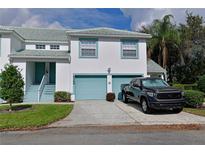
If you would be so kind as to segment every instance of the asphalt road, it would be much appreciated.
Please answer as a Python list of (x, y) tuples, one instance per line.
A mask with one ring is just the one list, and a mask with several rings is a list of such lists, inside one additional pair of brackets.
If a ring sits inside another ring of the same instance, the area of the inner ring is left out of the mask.
[(197, 130), (165, 131), (156, 130), (154, 131), (147, 131), (130, 129), (126, 128), (127, 129), (105, 128), (96, 128), (90, 127), (92, 128), (53, 128), (41, 130), (31, 131), (26, 131), (4, 132), (0, 132), (0, 144), (17, 145), (34, 145), (45, 145), (49, 144), (54, 145), (80, 145), (78, 144), (93, 145), (99, 144), (106, 145), (114, 145), (118, 144), (127, 145), (165, 145), (170, 144), (179, 145), (196, 144), (200, 144), (205, 145), (205, 130)]

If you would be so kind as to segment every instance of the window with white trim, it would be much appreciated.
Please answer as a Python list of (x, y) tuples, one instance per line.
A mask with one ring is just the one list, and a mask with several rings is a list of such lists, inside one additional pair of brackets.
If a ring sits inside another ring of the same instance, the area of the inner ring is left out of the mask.
[(96, 58), (97, 56), (97, 40), (95, 39), (80, 39), (80, 57), (83, 58)]
[(36, 49), (45, 49), (45, 45), (41, 44), (36, 44)]
[(123, 41), (121, 42), (122, 50), (122, 58), (129, 58), (127, 59), (132, 58), (138, 58), (138, 46), (137, 41), (132, 40), (130, 41)]
[(59, 50), (60, 49), (60, 45), (50, 45), (50, 49), (53, 50)]

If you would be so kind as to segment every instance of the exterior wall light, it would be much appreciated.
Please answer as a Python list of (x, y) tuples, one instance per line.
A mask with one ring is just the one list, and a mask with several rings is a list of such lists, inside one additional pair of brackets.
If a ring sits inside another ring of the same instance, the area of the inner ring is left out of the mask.
[(111, 73), (111, 68), (108, 68), (107, 71), (110, 76)]

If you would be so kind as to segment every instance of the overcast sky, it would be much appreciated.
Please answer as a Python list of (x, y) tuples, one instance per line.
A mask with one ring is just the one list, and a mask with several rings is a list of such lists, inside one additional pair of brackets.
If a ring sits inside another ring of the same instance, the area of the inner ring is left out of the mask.
[(27, 27), (37, 27), (60, 28), (80, 28), (103, 27), (109, 27), (121, 29), (133, 30), (137, 30), (143, 25), (150, 24), (154, 19), (158, 19), (162, 18), (166, 14), (170, 14), (174, 15), (176, 23), (184, 23), (186, 14), (185, 15), (186, 10), (193, 12), (195, 14), (199, 14), (205, 18), (205, 9), (5, 9), (0, 9), (0, 25), (20, 26)]

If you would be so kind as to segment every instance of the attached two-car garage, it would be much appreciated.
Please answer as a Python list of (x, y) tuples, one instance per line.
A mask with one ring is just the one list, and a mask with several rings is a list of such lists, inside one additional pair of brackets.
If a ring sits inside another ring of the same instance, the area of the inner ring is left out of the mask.
[(75, 94), (76, 100), (87, 100), (91, 99), (95, 100), (100, 99), (104, 99), (106, 98), (107, 88), (107, 83), (112, 83), (112, 90), (115, 94), (116, 95), (116, 99), (120, 99), (121, 85), (122, 84), (127, 84), (134, 78), (138, 76), (136, 75), (114, 75), (112, 76), (112, 80), (111, 82), (107, 82), (107, 75), (76, 75), (74, 81)]

